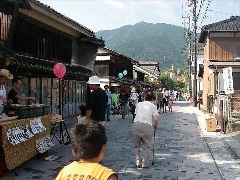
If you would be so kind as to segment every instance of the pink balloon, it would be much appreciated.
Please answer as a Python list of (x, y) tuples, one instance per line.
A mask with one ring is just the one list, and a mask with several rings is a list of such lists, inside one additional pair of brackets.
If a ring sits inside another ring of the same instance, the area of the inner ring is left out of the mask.
[(54, 73), (57, 77), (61, 79), (65, 74), (66, 73), (66, 69), (65, 65), (61, 63), (57, 63), (54, 67), (53, 70)]

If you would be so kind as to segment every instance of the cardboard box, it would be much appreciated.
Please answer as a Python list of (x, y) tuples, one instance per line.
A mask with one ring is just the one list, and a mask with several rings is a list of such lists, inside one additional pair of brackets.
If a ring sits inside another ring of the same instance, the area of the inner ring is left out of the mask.
[(206, 121), (206, 130), (209, 132), (215, 132), (216, 130), (216, 118), (208, 118)]

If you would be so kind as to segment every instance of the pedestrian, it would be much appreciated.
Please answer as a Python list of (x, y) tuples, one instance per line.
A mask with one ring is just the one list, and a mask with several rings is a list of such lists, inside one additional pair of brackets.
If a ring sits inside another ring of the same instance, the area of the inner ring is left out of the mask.
[(86, 120), (82, 123), (75, 124), (71, 132), (71, 137), (72, 155), (77, 158), (77, 160), (64, 167), (57, 176), (56, 180), (65, 180), (84, 179), (107, 180), (117, 180), (118, 178), (117, 174), (113, 170), (108, 168), (104, 166), (99, 163), (103, 158), (106, 151), (106, 147), (107, 139), (105, 129), (101, 124), (91, 120)]
[(114, 107), (115, 110), (118, 106), (118, 93), (117, 95), (114, 89), (112, 91), (111, 97), (112, 95), (112, 104)]
[(163, 114), (165, 112), (166, 114), (166, 107), (168, 106), (168, 102), (167, 102), (169, 94), (168, 93), (167, 89), (165, 88), (164, 87), (162, 92), (163, 98)]
[[(9, 79), (13, 79), (13, 75), (6, 69), (1, 69), (0, 72), (0, 103), (1, 111), (3, 110), (3, 104), (11, 103), (13, 101), (11, 100), (7, 100), (6, 91), (5, 86), (8, 80)], [(2, 112), (0, 112), (1, 115)]]
[(107, 122), (110, 121), (110, 110), (112, 99), (111, 90), (110, 92), (109, 87), (110, 86), (106, 85), (104, 87), (106, 93), (107, 99), (107, 104), (106, 108), (107, 120), (106, 118)]
[(141, 93), (140, 89), (136, 89), (136, 91), (138, 95), (138, 102), (142, 102), (142, 91)]
[(160, 113), (162, 108), (163, 98), (162, 89), (160, 88), (157, 93), (156, 95), (157, 107), (158, 112)]
[(78, 112), (79, 116), (77, 117), (78, 123), (82, 123), (86, 118), (86, 106), (85, 105), (81, 105), (80, 107), (79, 105)]
[[(158, 125), (158, 113), (157, 108), (151, 101), (153, 100), (153, 96), (152, 92), (148, 92), (145, 97), (145, 101), (137, 103), (136, 110), (135, 109), (136, 116), (133, 123), (132, 132), (133, 145), (135, 157), (135, 163), (136, 167), (140, 167), (144, 168), (148, 167), (149, 155), (150, 150), (153, 137), (153, 131), (157, 129)], [(141, 163), (140, 152), (141, 146), (142, 144), (142, 165), (140, 165)]]
[(121, 104), (121, 109), (122, 119), (125, 119), (127, 111), (127, 105), (129, 97), (130, 96), (126, 93), (126, 89), (122, 89), (122, 91), (120, 95), (119, 96), (119, 101)]
[(90, 119), (95, 120), (103, 124), (104, 126), (105, 118), (106, 109), (107, 101), (107, 97), (105, 92), (100, 86), (100, 84), (99, 77), (95, 76), (93, 76), (89, 78), (88, 82), (87, 82), (91, 91), (92, 91), (86, 102), (86, 119)]
[(135, 109), (138, 102), (138, 94), (136, 93), (136, 89), (133, 87), (131, 91), (131, 94), (129, 100), (130, 98), (131, 106), (131, 111), (133, 118), (132, 123), (134, 121), (135, 115)]
[(169, 112), (172, 112), (173, 101), (172, 98), (169, 98), (168, 105)]

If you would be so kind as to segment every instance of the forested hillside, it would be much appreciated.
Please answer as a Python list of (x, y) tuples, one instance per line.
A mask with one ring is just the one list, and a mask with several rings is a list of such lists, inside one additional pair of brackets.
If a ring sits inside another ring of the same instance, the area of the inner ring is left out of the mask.
[(185, 42), (184, 35), (184, 28), (179, 26), (172, 25), (163, 23), (153, 24), (151, 23), (141, 22), (134, 25), (127, 25), (117, 29), (111, 30), (105, 30), (96, 32), (96, 36), (99, 38), (101, 37), (105, 42), (105, 46), (115, 51), (125, 55), (135, 60), (140, 61), (150, 61), (155, 60), (159, 61), (160, 69), (164, 69), (169, 68), (173, 65), (177, 68), (182, 68), (187, 65), (183, 63), (182, 56), (182, 48)]

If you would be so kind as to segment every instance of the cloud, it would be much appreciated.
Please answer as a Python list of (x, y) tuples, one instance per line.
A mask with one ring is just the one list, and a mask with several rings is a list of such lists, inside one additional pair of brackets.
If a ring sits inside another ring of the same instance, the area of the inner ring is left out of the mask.
[[(192, 12), (188, 11), (188, 14), (184, 14), (186, 10), (190, 10), (185, 3), (189, 0), (70, 0), (66, 1), (62, 0), (40, 0), (45, 4), (47, 4), (57, 11), (76, 21), (86, 27), (94, 31), (104, 30), (111, 29), (115, 29), (121, 27), (125, 25), (132, 25), (137, 23), (143, 21), (150, 23), (164, 23), (177, 25), (181, 26), (183, 22), (182, 16), (192, 15)], [(240, 1), (232, 0), (212, 0), (210, 6), (211, 11), (207, 11), (207, 16), (203, 21), (202, 25), (217, 22), (221, 20), (229, 18), (230, 14), (233, 15), (238, 15), (239, 13)], [(198, 25), (200, 25), (204, 15), (205, 9), (203, 9), (200, 14), (199, 19)], [(205, 8), (209, 1), (205, 0), (204, 2)]]
[(120, 9), (122, 9), (126, 6), (125, 5), (122, 1), (118, 0), (104, 0), (106, 1), (102, 1), (105, 3), (112, 6), (116, 7)]

